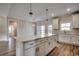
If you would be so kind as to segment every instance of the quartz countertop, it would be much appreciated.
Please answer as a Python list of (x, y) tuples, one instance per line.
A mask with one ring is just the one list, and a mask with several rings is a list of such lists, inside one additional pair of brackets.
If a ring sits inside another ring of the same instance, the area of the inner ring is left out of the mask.
[(26, 42), (36, 40), (42, 38), (53, 36), (57, 35), (55, 34), (51, 34), (53, 35), (47, 35), (41, 36), (35, 35), (37, 36), (26, 36), (14, 37), (16, 40), (17, 41), (25, 42), (28, 41)]

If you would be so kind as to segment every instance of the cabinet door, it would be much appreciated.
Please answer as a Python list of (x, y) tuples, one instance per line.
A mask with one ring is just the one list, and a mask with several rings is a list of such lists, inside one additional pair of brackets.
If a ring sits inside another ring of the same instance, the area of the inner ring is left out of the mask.
[(45, 44), (45, 54), (46, 56), (49, 52), (49, 45), (47, 41)]
[(79, 14), (76, 14), (72, 16), (72, 27), (75, 28), (79, 28)]
[(52, 22), (53, 26), (53, 29), (58, 29), (59, 27), (59, 19), (53, 19), (53, 24)]
[(52, 37), (51, 39), (50, 37), (49, 46), (49, 52), (53, 49), (52, 45), (53, 45)]
[(65, 43), (70, 43), (70, 36), (69, 35), (65, 35), (63, 40), (64, 40)]
[(76, 36), (76, 41), (75, 39), (77, 45), (78, 43), (79, 45), (79, 36)]
[(71, 42), (71, 44), (75, 44), (76, 42), (76, 36), (71, 36), (71, 40), (70, 38)]
[(55, 36), (53, 39), (53, 45), (52, 45), (54, 49), (57, 45), (56, 39), (57, 39)]
[(27, 49), (32, 47), (35, 46), (35, 42), (33, 41), (29, 42), (26, 43), (25, 41), (24, 45), (24, 49)]
[(63, 35), (59, 35), (59, 42), (64, 42), (64, 36)]
[(36, 54), (39, 56), (44, 56), (45, 54), (45, 46), (44, 45), (40, 45), (36, 48), (37, 50)]
[(31, 48), (27, 50), (24, 51), (24, 55), (27, 56), (35, 56), (36, 54), (36, 48), (34, 47), (32, 48)]

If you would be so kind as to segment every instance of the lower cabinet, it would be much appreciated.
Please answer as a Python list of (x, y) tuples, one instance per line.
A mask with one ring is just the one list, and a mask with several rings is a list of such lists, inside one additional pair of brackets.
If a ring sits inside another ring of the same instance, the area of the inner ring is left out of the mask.
[(53, 49), (52, 45), (54, 45), (52, 43), (54, 42), (50, 39), (48, 43), (49, 47), (49, 52)]
[(63, 35), (59, 35), (59, 42), (64, 42), (64, 36)]
[(36, 47), (36, 52), (37, 56), (44, 56), (45, 54), (45, 48), (44, 44), (42, 44)]
[(36, 54), (36, 47), (31, 47), (33, 48), (30, 48), (24, 51), (24, 55), (27, 56), (35, 56)]
[(45, 42), (45, 55), (47, 55), (50, 51), (49, 46), (49, 42)]
[(71, 36), (67, 35), (59, 35), (59, 42), (70, 43)]
[(72, 42), (72, 44), (76, 44), (79, 45), (79, 36), (75, 35), (77, 36), (73, 35), (75, 36), (71, 36), (73, 37), (70, 39)]
[(76, 43), (79, 44), (79, 36), (77, 36)]
[[(56, 46), (56, 40), (54, 38), (50, 37), (43, 38), (42, 40), (40, 39), (39, 42), (38, 41), (36, 42), (35, 43), (37, 43), (37, 44), (34, 44), (34, 42), (30, 42), (28, 44), (24, 44), (24, 54), (25, 56), (44, 56), (44, 55), (47, 55)], [(29, 45), (27, 46), (27, 45)], [(34, 46), (34, 45), (36, 45)], [(28, 47), (28, 46), (30, 46)], [(33, 44), (32, 44), (33, 43)], [(38, 43), (39, 43), (39, 44)], [(30, 48), (29, 47), (30, 47)], [(29, 48), (29, 49), (28, 49)]]
[(45, 48), (44, 44), (43, 44), (36, 46), (28, 49), (24, 51), (24, 55), (27, 56), (41, 56), (45, 55)]
[(78, 45), (79, 43), (79, 36), (75, 35), (59, 35), (59, 42), (61, 42), (71, 44)]

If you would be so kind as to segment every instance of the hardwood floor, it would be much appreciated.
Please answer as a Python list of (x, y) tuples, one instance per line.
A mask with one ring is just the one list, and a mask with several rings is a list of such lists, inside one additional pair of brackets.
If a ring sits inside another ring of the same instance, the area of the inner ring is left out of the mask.
[[(79, 46), (72, 45), (68, 44), (58, 43), (57, 47), (52, 51), (51, 52), (48, 56), (79, 56)], [(0, 52), (0, 56), (15, 56), (16, 54), (15, 50), (11, 51), (8, 51)]]
[(68, 44), (58, 43), (58, 46), (47, 56), (78, 56), (79, 54), (79, 46), (70, 45)]
[(9, 51), (11, 50), (6, 50), (8, 51), (4, 51), (0, 52), (0, 56), (16, 56), (16, 51), (14, 50)]

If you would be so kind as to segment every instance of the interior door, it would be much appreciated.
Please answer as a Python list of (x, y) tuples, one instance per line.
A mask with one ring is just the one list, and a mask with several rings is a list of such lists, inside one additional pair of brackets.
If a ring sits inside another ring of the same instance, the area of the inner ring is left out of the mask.
[(17, 22), (13, 20), (8, 20), (8, 29), (9, 39), (8, 37), (9, 41), (9, 50), (15, 50), (16, 48), (16, 41), (15, 37), (17, 36)]

